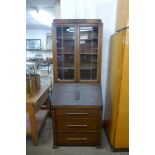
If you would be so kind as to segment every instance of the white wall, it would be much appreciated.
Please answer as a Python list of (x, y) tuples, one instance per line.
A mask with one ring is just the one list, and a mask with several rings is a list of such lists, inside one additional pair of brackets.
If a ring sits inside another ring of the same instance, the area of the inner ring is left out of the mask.
[[(103, 102), (104, 106), (106, 104), (107, 86), (108, 67), (109, 62), (110, 38), (115, 32), (116, 14), (117, 4), (117, 0), (99, 0), (98, 11), (98, 18), (102, 19), (103, 23), (104, 23), (103, 32), (103, 40), (102, 57), (102, 72), (101, 76), (102, 92)], [(105, 108), (104, 109), (105, 111)]]
[(60, 17), (60, 0), (56, 0), (55, 11), (55, 18), (59, 19)]
[(98, 1), (99, 0), (61, 0), (60, 2), (61, 14), (61, 18), (65, 19), (69, 19), (84, 18), (82, 19), (91, 18), (97, 18)]
[(117, 0), (61, 0), (60, 2), (61, 14), (61, 18), (64, 19), (74, 19), (78, 18), (87, 19), (101, 19), (104, 24), (103, 31), (103, 39), (102, 58), (102, 75), (101, 79), (102, 89), (103, 105), (107, 104), (106, 103), (106, 97), (107, 77), (108, 64), (109, 56), (109, 50), (110, 36), (115, 33), (115, 26), (116, 16)]
[(51, 33), (51, 30), (49, 29), (27, 29), (26, 32), (26, 39), (41, 39), (41, 47), (42, 49), (46, 49), (46, 33)]
[[(27, 29), (26, 32), (26, 39), (41, 39), (41, 49), (45, 50), (46, 48), (46, 33), (51, 33), (51, 29)], [(49, 51), (44, 52), (46, 51), (27, 51), (26, 56), (29, 57), (35, 57), (35, 55), (39, 53), (42, 54), (43, 58), (45, 59), (47, 57), (52, 57), (52, 53), (53, 52)]]

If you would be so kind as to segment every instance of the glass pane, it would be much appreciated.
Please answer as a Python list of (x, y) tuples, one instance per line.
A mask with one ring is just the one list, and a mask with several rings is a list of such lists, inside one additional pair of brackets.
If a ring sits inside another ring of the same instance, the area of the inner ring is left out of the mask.
[(64, 79), (67, 80), (73, 80), (74, 78), (74, 69), (64, 69)]
[(93, 27), (92, 26), (88, 26), (86, 27), (85, 25), (84, 27), (80, 27), (80, 39), (87, 39), (92, 38)]
[(94, 38), (98, 38), (98, 27), (93, 27), (93, 31), (92, 36)]
[(98, 39), (92, 39), (92, 48), (97, 48), (98, 46)]
[(63, 62), (61, 61), (57, 61), (58, 67), (58, 69), (62, 69), (63, 67)]
[(97, 69), (92, 69), (92, 80), (97, 80)]
[(82, 39), (81, 41), (80, 39), (80, 53), (91, 53), (91, 45), (92, 47), (91, 42), (92, 44), (91, 40), (86, 40)]
[(57, 54), (62, 54), (63, 52), (63, 50), (61, 49), (57, 49)]
[(83, 80), (96, 80), (97, 78), (97, 66), (98, 60), (97, 62), (98, 56), (98, 27), (88, 26), (84, 26), (80, 27), (80, 79)]
[(96, 70), (97, 66), (97, 61), (93, 61), (92, 64), (92, 69), (95, 68)]
[(80, 79), (83, 80), (91, 80), (91, 70), (90, 69), (88, 70), (80, 70)]
[(63, 44), (62, 43), (62, 39), (57, 39), (56, 43), (57, 41), (57, 49), (61, 49), (60, 48), (62, 49)]
[(58, 80), (63, 80), (64, 78), (64, 70), (62, 69), (58, 69)]
[(80, 57), (80, 64), (81, 64), (80, 68), (87, 68), (91, 69), (91, 55), (85, 54), (81, 54)]
[(74, 55), (72, 54), (68, 54), (64, 55), (64, 67), (71, 68), (75, 67), (74, 66)]
[(74, 45), (75, 47), (74, 43), (75, 44), (73, 39), (67, 39), (65, 40), (64, 38), (63, 43), (63, 47), (64, 53), (74, 53)]
[(74, 62), (74, 55), (75, 37), (75, 27), (71, 26), (65, 26), (63, 27), (57, 27), (56, 31), (57, 37), (57, 58), (58, 76), (58, 80), (74, 80), (74, 73), (75, 69)]
[(58, 38), (62, 37), (62, 27), (56, 27), (56, 36), (57, 38), (60, 37)]
[(98, 58), (97, 54), (92, 54), (92, 61), (97, 61), (97, 56)]
[(93, 48), (91, 52), (94, 53), (98, 53), (98, 49), (96, 48), (97, 49)]
[(74, 36), (75, 32), (75, 28), (73, 27), (63, 27), (63, 38), (74, 38), (75, 34)]
[(64, 59), (64, 55), (62, 54), (57, 54), (57, 61), (63, 61)]

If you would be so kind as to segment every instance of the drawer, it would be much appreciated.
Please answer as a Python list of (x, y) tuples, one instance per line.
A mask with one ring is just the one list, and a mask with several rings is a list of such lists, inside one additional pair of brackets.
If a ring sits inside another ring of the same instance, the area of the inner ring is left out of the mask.
[(97, 108), (79, 108), (75, 107), (77, 108), (56, 108), (55, 111), (55, 115), (58, 119), (60, 117), (67, 118), (65, 117), (69, 118), (73, 118), (77, 117), (75, 118), (81, 117), (79, 118), (92, 117), (98, 117), (99, 111), (101, 109)]
[(57, 145), (73, 145), (71, 146), (76, 145), (96, 145), (97, 143), (97, 134), (95, 133), (57, 133), (57, 137), (56, 140), (57, 138), (56, 142), (57, 140)]
[(74, 118), (72, 119), (56, 119), (55, 126), (56, 124), (56, 130), (64, 130), (72, 132), (72, 131), (74, 132), (75, 131), (94, 130), (98, 130), (99, 127), (98, 118), (82, 118), (78, 119), (80, 118), (76, 119), (78, 118)]

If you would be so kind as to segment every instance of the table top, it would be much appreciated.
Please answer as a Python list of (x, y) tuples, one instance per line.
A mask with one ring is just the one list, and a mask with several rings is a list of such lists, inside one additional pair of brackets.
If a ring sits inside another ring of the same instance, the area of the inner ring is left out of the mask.
[(50, 88), (51, 84), (47, 83), (41, 83), (41, 87), (35, 95), (31, 97), (27, 97), (26, 99), (26, 103), (30, 103), (35, 104), (46, 91)]
[(52, 88), (52, 92), (51, 101), (52, 106), (62, 106), (66, 105), (73, 106), (102, 106), (102, 95), (100, 83), (92, 83), (94, 84), (88, 83), (55, 83)]

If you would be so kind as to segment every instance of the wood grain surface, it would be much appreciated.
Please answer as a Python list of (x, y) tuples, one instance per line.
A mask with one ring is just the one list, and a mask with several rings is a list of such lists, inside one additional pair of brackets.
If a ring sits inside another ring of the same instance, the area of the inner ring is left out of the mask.
[[(68, 84), (60, 83), (55, 83), (52, 89), (53, 89), (52, 102), (52, 106), (64, 105), (75, 106), (79, 105), (80, 106), (98, 106), (102, 106), (102, 99), (101, 88), (100, 84), (87, 84), (81, 83), (83, 84), (77, 83)], [(76, 99), (76, 93), (79, 93), (79, 99)]]
[(105, 112), (109, 114), (109, 119), (107, 125), (107, 131), (110, 141), (111, 145), (115, 148), (128, 148), (129, 146), (129, 39), (129, 28), (127, 28), (120, 31), (111, 37), (111, 43), (110, 65), (109, 74), (109, 89), (108, 87), (109, 93), (109, 108), (108, 112), (107, 109)]

